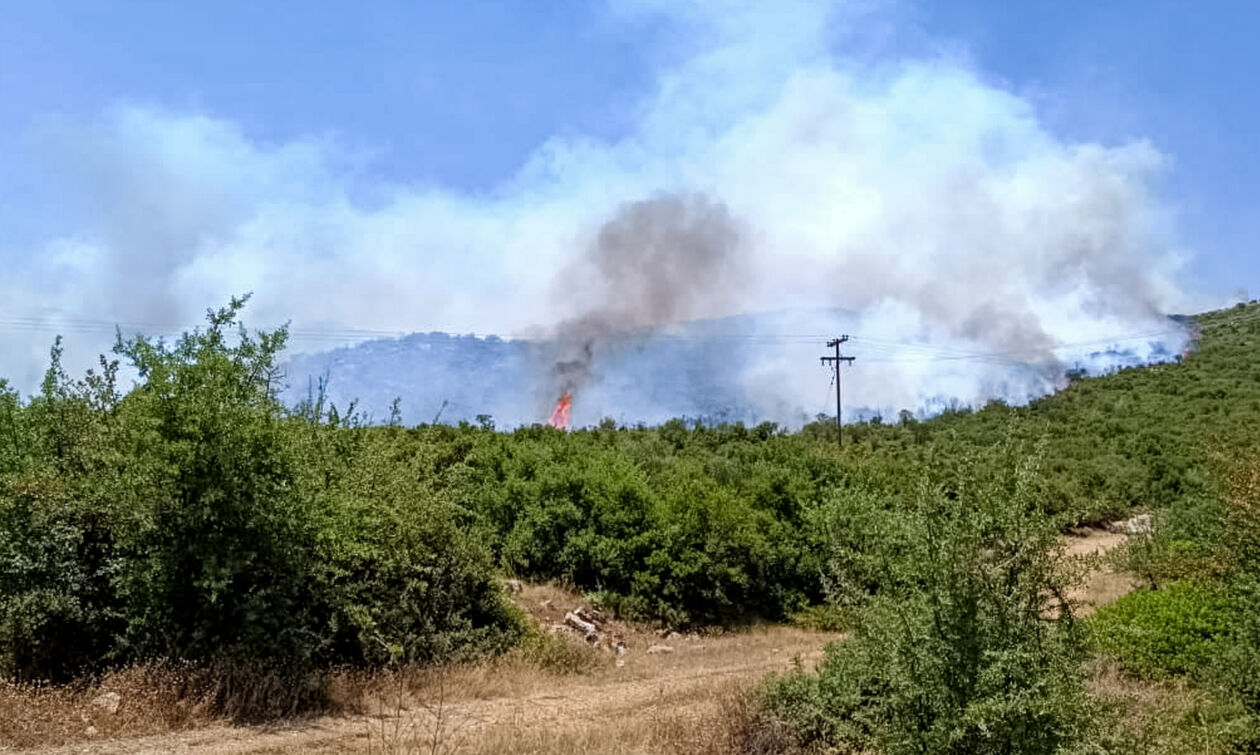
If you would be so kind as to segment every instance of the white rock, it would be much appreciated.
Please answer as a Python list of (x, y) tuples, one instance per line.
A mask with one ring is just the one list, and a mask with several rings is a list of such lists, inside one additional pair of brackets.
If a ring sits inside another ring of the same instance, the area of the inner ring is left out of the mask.
[(1124, 528), (1125, 532), (1131, 535), (1144, 534), (1149, 534), (1153, 528), (1151, 514), (1142, 514), (1133, 517), (1124, 523)]
[(565, 623), (581, 632), (588, 637), (596, 632), (597, 628), (595, 624), (584, 619), (575, 612), (572, 611), (567, 613), (564, 619)]
[(653, 645), (648, 648), (647, 653), (651, 654), (671, 653), (675, 651), (671, 646), (663, 645)]
[(102, 709), (111, 714), (116, 714), (121, 704), (121, 696), (115, 692), (109, 692), (98, 696), (91, 701), (91, 705)]

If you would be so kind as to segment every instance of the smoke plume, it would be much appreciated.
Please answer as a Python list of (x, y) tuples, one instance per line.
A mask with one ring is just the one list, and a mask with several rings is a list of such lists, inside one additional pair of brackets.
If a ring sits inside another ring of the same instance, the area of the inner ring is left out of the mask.
[(672, 194), (623, 204), (599, 229), (583, 257), (565, 268), (553, 284), (553, 296), (574, 303), (581, 313), (558, 323), (549, 344), (557, 351), (553, 370), (558, 383), (557, 393), (572, 393), (592, 378), (596, 351), (619, 347), (636, 336), (643, 337), (663, 325), (725, 314), (743, 290), (743, 261), (739, 256), (739, 232), (726, 207), (701, 195)]
[[(824, 338), (848, 332), (856, 362), (846, 369), (846, 405), (873, 411), (924, 410), (996, 397), (1019, 402), (1054, 389), (1066, 368), (1104, 369), (1178, 354), (1185, 337), (1163, 314), (1203, 306), (1179, 288), (1182, 251), (1159, 190), (1169, 159), (1145, 140), (1108, 145), (1066, 141), (1043, 126), (1033, 104), (954, 58), (852, 53), (875, 18), (824, 0), (661, 2), (617, 0), (613, 17), (649, 15), (674, 27), (684, 45), (636, 110), (637, 120), (615, 140), (567, 134), (547, 140), (510, 179), (479, 193), (380, 181), (334, 139), (259, 142), (229, 119), (130, 105), (113, 107), (90, 121), (35, 122), (32, 142), (66, 190), (65, 232), (16, 251), (0, 243), (8, 268), (0, 287), (3, 315), (35, 323), (28, 330), (0, 329), (3, 372), (26, 391), (36, 386), (54, 327), (67, 333), (68, 354), (85, 365), (112, 341), (113, 323), (161, 331), (196, 325), (205, 308), (252, 290), (251, 326), (292, 322), (295, 351), (314, 353), (356, 340), (353, 329), (547, 335), (494, 410), (500, 426), (543, 420), (560, 391), (581, 385), (572, 420), (579, 426), (605, 416), (651, 422), (680, 406), (638, 391), (642, 374), (673, 383), (671, 396), (704, 396), (704, 380), (727, 379), (758, 418), (795, 423), (829, 407), (817, 359)], [(754, 313), (763, 317), (724, 319), (723, 349), (671, 350), (686, 368), (636, 372), (642, 333), (661, 333), (686, 320)]]

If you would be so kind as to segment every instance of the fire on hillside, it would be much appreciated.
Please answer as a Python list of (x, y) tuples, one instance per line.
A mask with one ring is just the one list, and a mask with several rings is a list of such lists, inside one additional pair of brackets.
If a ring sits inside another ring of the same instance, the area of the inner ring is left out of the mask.
[(567, 429), (569, 425), (572, 402), (572, 396), (570, 392), (566, 392), (558, 401), (549, 419), (547, 424), (552, 427), (560, 429)]

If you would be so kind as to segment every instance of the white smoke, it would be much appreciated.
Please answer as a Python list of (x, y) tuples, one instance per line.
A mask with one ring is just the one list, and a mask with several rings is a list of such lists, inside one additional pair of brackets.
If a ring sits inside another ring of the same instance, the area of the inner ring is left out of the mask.
[[(731, 0), (670, 4), (645, 1), (615, 3), (618, 13), (665, 15), (696, 48), (663, 72), (630, 134), (613, 142), (565, 135), (542, 144), (514, 177), (484, 194), (374, 181), (364, 160), (325, 138), (278, 144), (258, 142), (229, 120), (131, 105), (116, 106), (91, 123), (40, 122), (35, 140), (83, 213), (78, 226), (25, 253), (0, 284), (3, 317), (85, 322), (69, 350), (85, 364), (113, 338), (91, 323), (114, 322), (172, 329), (196, 323), (204, 309), (246, 290), (256, 294), (247, 319), (255, 325), (292, 321), (298, 349), (327, 348), (348, 328), (516, 334), (581, 315), (580, 296), (566, 297), (556, 274), (571, 268), (618, 206), (668, 193), (704, 195), (723, 205), (742, 228), (749, 282), (740, 297), (704, 297), (722, 306), (686, 308), (690, 316), (827, 308), (855, 314), (781, 316), (784, 334), (855, 334), (845, 386), (847, 404), (886, 411), (995, 397), (1018, 401), (1053, 389), (1064, 370), (1083, 360), (1098, 369), (1098, 353), (1113, 345), (1145, 360), (1180, 351), (1183, 338), (1162, 315), (1193, 305), (1176, 284), (1182, 258), (1157, 195), (1167, 158), (1145, 141), (1113, 146), (1067, 143), (1042, 127), (1031, 104), (950, 58), (858, 64), (843, 53), (870, 17), (831, 12), (829, 2), (751, 3)], [(827, 409), (816, 358), (822, 351), (812, 341), (763, 339), (755, 355), (735, 367), (766, 419), (793, 421)], [(42, 370), (50, 333), (0, 328), (5, 374), (29, 390)], [(583, 406), (579, 397), (574, 418), (634, 415), (626, 406)]]

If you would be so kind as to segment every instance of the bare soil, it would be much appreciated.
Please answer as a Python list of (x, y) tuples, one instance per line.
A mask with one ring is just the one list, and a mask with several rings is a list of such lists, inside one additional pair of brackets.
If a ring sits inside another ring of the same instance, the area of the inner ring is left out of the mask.
[(1081, 585), (1070, 591), (1068, 597), (1077, 616), (1086, 616), (1101, 606), (1111, 602), (1133, 590), (1141, 584), (1135, 576), (1117, 569), (1106, 557), (1127, 542), (1128, 536), (1120, 523), (1106, 526), (1082, 528), (1063, 538), (1064, 554), (1085, 560), (1087, 568)]

